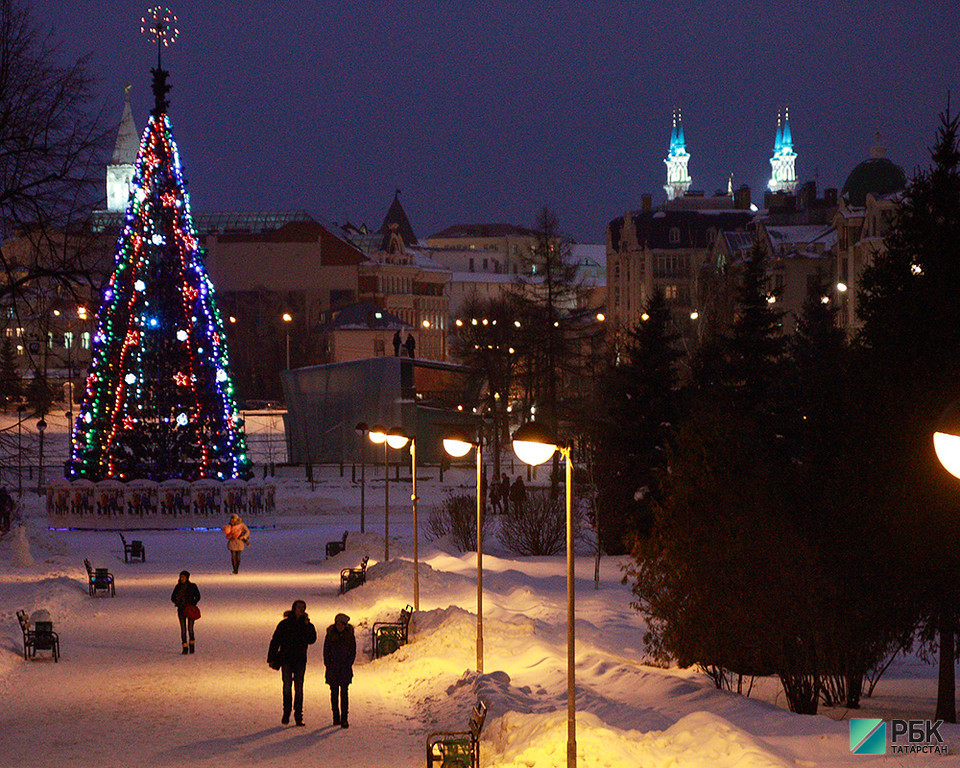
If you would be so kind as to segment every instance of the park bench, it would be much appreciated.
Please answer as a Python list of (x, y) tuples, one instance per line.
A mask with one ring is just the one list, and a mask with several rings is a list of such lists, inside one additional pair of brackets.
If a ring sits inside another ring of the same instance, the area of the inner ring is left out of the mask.
[(373, 653), (375, 659), (391, 654), (408, 641), (408, 629), (413, 610), (412, 606), (408, 605), (400, 612), (399, 620), (395, 622), (375, 622), (372, 629)]
[(482, 700), (478, 700), (469, 718), (467, 730), (455, 732), (434, 732), (427, 737), (427, 768), (432, 768), (436, 763), (442, 768), (479, 768), (479, 740), (487, 712), (487, 706)]
[(132, 540), (129, 544), (122, 533), (118, 532), (122, 541), (124, 549), (124, 562), (131, 562), (135, 559), (139, 558), (141, 562), (145, 562), (145, 548), (141, 540)]
[(54, 661), (58, 662), (60, 653), (59, 636), (53, 629), (53, 624), (49, 621), (37, 621), (32, 629), (24, 610), (20, 609), (16, 613), (23, 635), (24, 659), (34, 659), (38, 650), (50, 651)]
[(348, 533), (345, 529), (342, 539), (338, 541), (331, 541), (326, 543), (325, 548), (325, 556), (327, 559), (340, 553), (345, 551)]
[(85, 558), (84, 563), (87, 572), (88, 580), (88, 587), (90, 596), (94, 596), (99, 592), (109, 593), (111, 597), (115, 597), (115, 585), (114, 576), (105, 568), (93, 568), (89, 560)]
[(343, 594), (353, 588), (361, 585), (365, 583), (365, 577), (366, 569), (369, 557), (365, 556), (362, 560), (358, 568), (345, 568), (340, 571), (340, 583), (339, 594)]

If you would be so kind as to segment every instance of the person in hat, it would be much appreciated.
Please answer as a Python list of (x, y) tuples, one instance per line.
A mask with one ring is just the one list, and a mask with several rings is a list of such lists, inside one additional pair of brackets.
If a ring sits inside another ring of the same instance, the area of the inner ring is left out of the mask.
[(356, 655), (356, 641), (354, 629), (349, 623), (349, 616), (339, 612), (335, 617), (333, 624), (327, 628), (324, 644), (324, 662), (326, 669), (325, 679), (331, 690), (331, 703), (333, 715), (333, 724), (345, 728), (349, 728), (348, 717), (348, 688), (353, 676), (352, 668)]
[(201, 597), (197, 585), (190, 581), (190, 573), (186, 570), (182, 570), (179, 575), (178, 582), (171, 595), (171, 600), (177, 608), (177, 613), (181, 632), (182, 654), (186, 655), (195, 653), (195, 645), (194, 624), (198, 611), (196, 607)]
[(272, 669), (281, 670), (283, 711), (281, 723), (285, 725), (289, 723), (292, 708), (297, 726), (303, 726), (303, 688), (308, 646), (316, 642), (317, 633), (306, 612), (306, 603), (302, 600), (295, 600), (276, 628), (269, 646), (267, 662)]

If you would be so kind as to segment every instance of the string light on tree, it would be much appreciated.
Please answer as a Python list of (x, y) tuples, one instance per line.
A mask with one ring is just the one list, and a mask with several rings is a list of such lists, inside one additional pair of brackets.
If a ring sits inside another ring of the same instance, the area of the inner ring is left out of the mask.
[(177, 37), (176, 17), (166, 8), (157, 6), (144, 15), (141, 28), (158, 46), (158, 67), (152, 72), (155, 105), (143, 134), (135, 166), (133, 188), (115, 255), (115, 269), (103, 293), (84, 398), (76, 424), (67, 476), (72, 479), (152, 479), (249, 478), (250, 466), (229, 368), (229, 359), (214, 289), (200, 258), (198, 239), (185, 189), (179, 153), (166, 110), (167, 74), (161, 67), (160, 51)]

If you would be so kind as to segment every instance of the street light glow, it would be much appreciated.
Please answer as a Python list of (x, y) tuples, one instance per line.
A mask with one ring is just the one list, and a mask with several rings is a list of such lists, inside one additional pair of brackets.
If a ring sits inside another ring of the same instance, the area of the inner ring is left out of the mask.
[(836, 287), (838, 291), (842, 293), (847, 291), (848, 290), (848, 286), (843, 282), (838, 282)]
[(381, 425), (375, 425), (370, 428), (368, 434), (370, 441), (376, 444), (381, 444), (385, 442), (387, 438), (387, 434), (385, 428)]
[(282, 320), (287, 323), (291, 322), (293, 318), (292, 318), (291, 314), (285, 312), (282, 316)]
[(443, 447), (446, 453), (455, 458), (461, 458), (467, 454), (472, 448), (472, 444), (466, 440), (463, 436), (453, 436), (442, 440)]
[(399, 450), (406, 446), (410, 439), (408, 435), (403, 430), (398, 428), (394, 428), (389, 431), (386, 436), (386, 442), (391, 448)]
[(558, 446), (548, 432), (535, 422), (529, 422), (518, 429), (513, 435), (513, 449), (518, 458), (525, 463), (532, 466), (540, 465), (549, 460), (557, 450)]

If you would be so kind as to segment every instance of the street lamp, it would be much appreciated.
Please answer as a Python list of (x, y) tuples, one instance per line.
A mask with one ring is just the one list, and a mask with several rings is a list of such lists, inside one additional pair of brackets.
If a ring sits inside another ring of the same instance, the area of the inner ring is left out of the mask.
[(285, 325), (286, 337), (286, 369), (290, 371), (290, 335), (289, 328), (293, 318), (290, 313), (283, 313), (282, 318)]
[(476, 642), (477, 662), (477, 669), (479, 673), (483, 674), (483, 617), (482, 558), (483, 554), (482, 517), (483, 502), (482, 493), (482, 448), (479, 436), (475, 442), (469, 441), (466, 436), (461, 433), (455, 433), (441, 441), (445, 451), (455, 458), (460, 458), (466, 455), (472, 447), (476, 447), (476, 457), (477, 475), (476, 479), (477, 499), (476, 503), (477, 551), (477, 638)]
[(37, 493), (39, 496), (41, 493), (43, 466), (43, 458), (44, 432), (47, 426), (45, 421), (41, 415), (41, 419), (37, 422), (37, 426), (39, 437), (38, 472)]
[(418, 498), (416, 486), (416, 437), (411, 437), (401, 428), (392, 428), (387, 435), (387, 444), (392, 448), (399, 450), (406, 446), (409, 441), (411, 454), (412, 488), (411, 496), (413, 517), (414, 537), (414, 610), (419, 612), (419, 582), (418, 523)]
[(575, 673), (574, 575), (572, 500), (572, 478), (571, 445), (561, 445), (549, 431), (536, 422), (530, 422), (519, 428), (513, 435), (513, 449), (519, 459), (529, 465), (537, 465), (548, 461), (558, 449), (565, 460), (565, 472), (567, 595), (567, 680), (568, 696), (567, 719), (568, 723), (567, 746), (567, 768), (576, 768), (577, 759), (576, 744)]
[(361, 437), (361, 506), (360, 527), (361, 533), (365, 532), (365, 454), (366, 450), (364, 436), (369, 430), (368, 425), (364, 422), (358, 422), (355, 429)]

